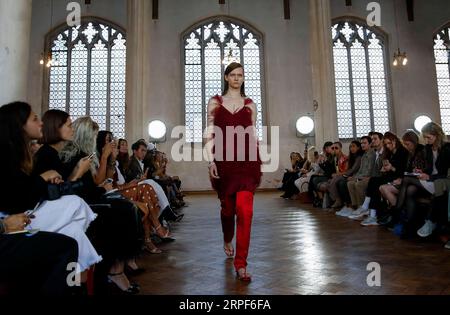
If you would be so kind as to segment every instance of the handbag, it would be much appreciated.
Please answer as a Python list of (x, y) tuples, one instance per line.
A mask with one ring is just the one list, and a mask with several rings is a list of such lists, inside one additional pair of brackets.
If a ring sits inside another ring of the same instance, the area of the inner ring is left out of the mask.
[(62, 196), (71, 195), (77, 195), (77, 192), (79, 192), (83, 186), (83, 182), (81, 181), (77, 181), (75, 182), (66, 182), (59, 184), (48, 184), (47, 189), (47, 199), (48, 201), (52, 201), (60, 199)]

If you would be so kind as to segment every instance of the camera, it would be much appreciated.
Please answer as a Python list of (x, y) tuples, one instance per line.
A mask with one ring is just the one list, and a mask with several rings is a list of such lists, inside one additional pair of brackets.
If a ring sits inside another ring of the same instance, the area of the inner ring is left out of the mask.
[(63, 196), (68, 195), (76, 195), (80, 190), (83, 186), (83, 184), (80, 180), (75, 182), (65, 182), (61, 184), (49, 184), (48, 187), (48, 200), (51, 201), (57, 200)]

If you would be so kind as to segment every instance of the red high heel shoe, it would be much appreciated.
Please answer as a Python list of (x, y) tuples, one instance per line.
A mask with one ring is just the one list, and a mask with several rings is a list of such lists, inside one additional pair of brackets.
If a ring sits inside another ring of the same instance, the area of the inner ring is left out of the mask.
[[(239, 280), (245, 282), (251, 282), (252, 279), (250, 274), (248, 274), (246, 268), (242, 268), (237, 271), (236, 270), (236, 275), (238, 279)], [(241, 271), (242, 271), (243, 269), (243, 272), (238, 272)]]

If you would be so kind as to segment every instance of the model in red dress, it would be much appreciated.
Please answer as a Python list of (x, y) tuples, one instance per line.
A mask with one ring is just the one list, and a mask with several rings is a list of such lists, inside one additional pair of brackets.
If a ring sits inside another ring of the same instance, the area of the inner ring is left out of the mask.
[[(244, 74), (242, 65), (232, 62), (225, 71), (225, 88), (223, 96), (216, 96), (211, 99), (208, 105), (208, 137), (214, 145), (209, 147), (208, 152), (210, 156), (210, 176), (213, 188), (217, 191), (221, 204), (221, 218), (224, 237), (224, 249), (227, 256), (231, 258), (235, 256), (234, 265), (239, 279), (245, 281), (251, 281), (251, 276), (247, 272), (247, 260), (250, 242), (251, 226), (253, 214), (253, 200), (255, 191), (261, 180), (261, 165), (255, 128), (255, 123), (257, 114), (256, 107), (252, 100), (245, 97), (244, 86)], [(235, 217), (237, 217), (236, 248), (236, 254), (232, 245), (235, 229)], [(219, 138), (216, 133), (219, 128), (223, 136)]]

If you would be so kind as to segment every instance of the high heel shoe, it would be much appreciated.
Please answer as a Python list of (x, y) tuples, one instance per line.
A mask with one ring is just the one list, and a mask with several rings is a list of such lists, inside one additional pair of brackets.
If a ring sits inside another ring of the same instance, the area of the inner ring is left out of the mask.
[(143, 248), (143, 249), (151, 254), (161, 254), (162, 252), (162, 250), (161, 250), (154, 245), (151, 241), (152, 240), (145, 240), (145, 244)]
[[(248, 274), (246, 269), (244, 268), (242, 268), (237, 271), (236, 270), (236, 275), (238, 279), (239, 280), (245, 282), (251, 282), (252, 279), (250, 274)], [(243, 270), (244, 271), (240, 273), (241, 270)]]
[(108, 274), (108, 283), (113, 284), (114, 284), (115, 288), (121, 292), (122, 293), (128, 295), (135, 295), (139, 293), (140, 291), (140, 287), (139, 285), (134, 283), (130, 283), (130, 285), (126, 290), (122, 290), (118, 285), (118, 284), (113, 281), (112, 278), (112, 277), (125, 275), (124, 274), (124, 272), (120, 272), (122, 273), (112, 274)]
[(161, 223), (159, 226), (154, 229), (155, 235), (158, 238), (162, 241), (165, 242), (172, 242), (176, 240), (175, 238), (169, 235), (169, 230), (167, 230), (165, 234), (162, 236), (157, 233), (157, 231), (161, 229), (162, 227)]

